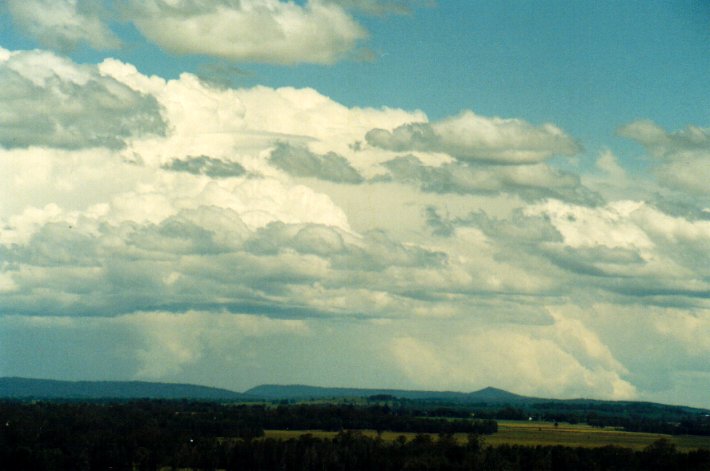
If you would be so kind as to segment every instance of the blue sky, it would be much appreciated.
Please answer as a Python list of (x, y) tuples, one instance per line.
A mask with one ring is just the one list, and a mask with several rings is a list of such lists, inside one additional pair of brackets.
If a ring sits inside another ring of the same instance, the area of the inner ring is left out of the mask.
[(140, 379), (195, 382), (241, 390), (263, 382), (348, 386), (473, 390), (490, 385), (537, 396), (645, 399), (710, 407), (704, 393), (710, 385), (710, 341), (710, 196), (710, 88), (710, 9), (706, 2), (439, 2), (392, 0), (256, 0), (91, 2), (83, 0), (9, 0), (0, 11), (0, 235), (0, 374), (75, 379)]
[[(410, 14), (375, 16), (355, 12), (370, 36), (358, 45), (372, 53), (374, 60), (359, 60), (357, 50), (348, 59), (324, 66), (304, 64), (285, 66), (221, 60), (207, 55), (167, 55), (154, 44), (146, 41), (130, 23), (115, 20), (111, 23), (126, 45), (118, 50), (94, 50), (85, 41), (68, 55), (79, 62), (97, 62), (109, 55), (135, 64), (142, 72), (175, 79), (182, 72), (205, 73), (216, 69), (235, 85), (255, 85), (311, 87), (348, 106), (385, 106), (424, 110), (434, 120), (470, 107), (486, 115), (521, 117), (534, 122), (554, 122), (593, 141), (604, 142), (618, 125), (640, 118), (652, 118), (662, 126), (677, 128), (709, 119), (706, 76), (710, 62), (708, 55), (710, 9), (705, 1), (614, 2), (442, 2), (433, 7), (413, 6)], [(5, 47), (30, 48), (43, 46), (17, 31), (9, 15), (4, 15), (2, 37)]]

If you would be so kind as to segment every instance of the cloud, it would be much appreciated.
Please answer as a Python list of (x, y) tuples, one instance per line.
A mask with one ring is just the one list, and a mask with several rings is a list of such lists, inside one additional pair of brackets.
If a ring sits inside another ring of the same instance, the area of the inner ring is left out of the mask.
[[(172, 79), (144, 75), (131, 65), (108, 58), (97, 67), (78, 65), (47, 52), (17, 53), (0, 50), (6, 84), (20, 83), (29, 103), (63, 92), (67, 103), (108, 105), (99, 96), (115, 88), (139, 105), (149, 103), (163, 130), (146, 133), (142, 125), (121, 127), (88, 109), (81, 133), (69, 144), (19, 121), (26, 144), (0, 147), (0, 312), (0, 361), (5, 372), (74, 375), (113, 364), (123, 377), (160, 378), (247, 387), (254, 381), (371, 381), (377, 386), (473, 389), (491, 384), (526, 393), (625, 397), (667, 391), (675, 367), (693, 381), (702, 382), (707, 346), (692, 333), (706, 328), (710, 296), (710, 217), (680, 191), (663, 190), (676, 211), (634, 194), (605, 202), (582, 186), (579, 177), (547, 161), (568, 138), (519, 120), (475, 119), (466, 114), (430, 125), (423, 111), (347, 107), (312, 89), (258, 87), (239, 89), (212, 86), (187, 73)], [(380, 128), (392, 140), (414, 123), (427, 124), (421, 134), (384, 147), (373, 144), (371, 130)], [(626, 180), (618, 159), (608, 152), (599, 156), (597, 174)], [(684, 152), (703, 153), (703, 140), (690, 136), (673, 145)], [(84, 135), (110, 128), (117, 141), (92, 140)], [(67, 108), (41, 111), (64, 125)], [(214, 372), (235, 371), (228, 379)], [(676, 156), (669, 150), (659, 161)], [(144, 109), (135, 105), (138, 121)]]
[(251, 338), (307, 335), (309, 331), (307, 324), (300, 320), (278, 320), (244, 314), (233, 314), (226, 312), (208, 312), (188, 311), (183, 313), (157, 312), (138, 312), (125, 315), (114, 320), (135, 331), (140, 340), (140, 345), (135, 351), (138, 369), (135, 374), (135, 378), (154, 379), (174, 375), (184, 369), (198, 363), (212, 352), (217, 352), (221, 355), (244, 356), (244, 348), (241, 344)]
[(337, 4), (311, 1), (304, 5), (276, 0), (244, 0), (237, 2), (226, 0), (214, 2), (169, 2), (165, 0), (135, 1), (129, 2), (128, 15), (144, 36), (169, 52), (179, 54), (203, 54), (233, 60), (282, 64), (312, 63), (321, 64), (330, 64), (340, 59), (355, 47), (358, 41), (365, 38), (366, 34), (362, 27)]
[(431, 6), (434, 4), (433, 0), (326, 0), (326, 3), (331, 3), (339, 5), (345, 8), (352, 9), (373, 15), (400, 14), (407, 14), (411, 13), (412, 9), (419, 6)]
[(350, 164), (346, 159), (332, 152), (322, 155), (315, 154), (303, 147), (296, 147), (281, 143), (272, 151), (269, 159), (272, 164), (294, 176), (303, 177), (313, 177), (340, 183), (346, 183), (357, 184), (363, 181), (362, 177)]
[(688, 306), (679, 307), (650, 305), (641, 300), (630, 303), (612, 303), (598, 298), (583, 306), (561, 306), (557, 308), (565, 317), (577, 318), (594, 331), (601, 341), (628, 370), (626, 378), (636, 386), (640, 396), (664, 403), (679, 404), (694, 404), (705, 408), (706, 401), (696, 387), (708, 376), (708, 366), (706, 361), (708, 342), (701, 338), (708, 320), (708, 309)]
[(216, 62), (201, 64), (197, 66), (195, 73), (201, 81), (205, 82), (213, 86), (225, 88), (236, 87), (241, 80), (249, 78), (254, 78), (255, 74), (248, 70), (239, 67), (233, 64), (217, 61)]
[(554, 125), (548, 124), (537, 127), (518, 119), (489, 118), (480, 116), (470, 111), (465, 111), (456, 116), (432, 123), (425, 122), (404, 124), (389, 131), (385, 129), (371, 129), (366, 136), (367, 144), (387, 150), (399, 152), (421, 151), (426, 152), (442, 152), (462, 161), (502, 164), (527, 164), (540, 162), (554, 155), (574, 155), (582, 149), (575, 141)]
[[(643, 146), (649, 154), (658, 160), (655, 164), (655, 172), (659, 181), (663, 185), (683, 193), (690, 193), (696, 196), (703, 196), (707, 194), (707, 183), (710, 179), (710, 129), (693, 126), (689, 126), (682, 130), (674, 132), (667, 132), (651, 121), (636, 121), (621, 127), (618, 131), (619, 135), (634, 140)], [(704, 204), (710, 204), (708, 200), (704, 198)]]
[(165, 133), (165, 125), (157, 102), (153, 97), (139, 93), (112, 78), (101, 75), (94, 67), (78, 65), (64, 58), (43, 51), (11, 52), (1, 50), (0, 55), (0, 99), (4, 107), (0, 117), (0, 145), (8, 148), (38, 146), (46, 146), (72, 149), (100, 146), (112, 148), (122, 147), (127, 139), (150, 134), (159, 135)]
[(607, 174), (610, 179), (617, 180), (626, 181), (627, 176), (625, 171), (619, 164), (617, 157), (612, 152), (607, 149), (601, 153), (596, 162), (596, 166), (601, 170)]
[(388, 171), (388, 175), (378, 177), (377, 180), (390, 180), (414, 184), (425, 192), (471, 194), (498, 194), (502, 192), (517, 194), (526, 200), (534, 199), (555, 198), (579, 202), (593, 202), (599, 200), (596, 195), (582, 187), (577, 176), (558, 171), (543, 163), (524, 165), (506, 165), (506, 166), (464, 163), (456, 161), (435, 166), (424, 165), (417, 157), (411, 155), (394, 158), (382, 164)]
[(626, 201), (614, 202), (603, 208), (589, 208), (566, 204), (559, 201), (550, 201), (531, 207), (526, 210), (529, 215), (543, 214), (547, 215), (556, 229), (561, 233), (566, 245), (572, 247), (589, 247), (600, 246), (612, 248), (652, 249), (653, 243), (646, 232), (633, 221), (632, 214), (643, 206), (642, 202)]
[[(0, 222), (0, 256), (9, 264), (4, 268), (3, 285), (7, 295), (0, 304), (11, 311), (35, 316), (49, 309), (56, 314), (80, 313), (110, 316), (145, 307), (179, 309), (218, 306), (276, 315), (291, 311), (310, 316), (334, 312), (355, 312), (324, 295), (324, 302), (310, 297), (312, 283), (323, 283), (330, 290), (369, 290), (370, 284), (398, 293), (418, 286), (418, 282), (403, 283), (404, 269), (438, 271), (447, 259), (442, 253), (395, 241), (382, 233), (352, 234), (340, 211), (328, 198), (301, 186), (288, 188), (270, 179), (219, 178), (214, 180), (188, 172), (159, 172), (133, 188), (75, 210), (66, 210), (55, 204), (27, 209)], [(112, 171), (136, 166), (118, 161)], [(90, 190), (87, 195), (105, 197)], [(74, 172), (75, 185), (79, 177), (80, 173)]]
[[(116, 5), (102, 1), (76, 0), (8, 0), (7, 9), (13, 20), (25, 33), (47, 48), (66, 53), (74, 50), (82, 43), (96, 49), (114, 49), (124, 45), (108, 24), (111, 14), (131, 23), (148, 39), (167, 51), (177, 54), (201, 54), (229, 60), (287, 65), (303, 63), (331, 64), (347, 57), (357, 60), (372, 53), (366, 48), (358, 49), (358, 44), (367, 37), (367, 31), (350, 15), (349, 11), (372, 15), (409, 14), (416, 7), (433, 5), (431, 0), (308, 0), (304, 2), (281, 0), (219, 0), (211, 2), (174, 2), (167, 0), (129, 1)], [(201, 74), (218, 84), (227, 86), (232, 79), (224, 80), (224, 70), (213, 69)]]
[(120, 46), (120, 41), (104, 22), (102, 18), (101, 3), (89, 0), (8, 0), (7, 7), (15, 23), (44, 46), (66, 52), (73, 50), (83, 41), (96, 49), (116, 48)]
[(666, 214), (656, 208), (640, 202), (621, 201), (594, 208), (587, 208), (555, 202), (550, 202), (527, 208), (526, 215), (544, 215), (563, 238), (563, 243), (543, 244), (541, 252), (562, 268), (586, 277), (589, 283), (608, 293), (615, 293), (637, 299), (643, 298), (645, 303), (661, 305), (670, 304), (693, 306), (702, 305), (710, 296), (710, 285), (706, 281), (709, 274), (710, 221), (694, 221)]
[[(640, 202), (622, 201), (600, 206), (583, 206), (551, 200), (526, 206), (501, 217), (491, 217), (482, 210), (453, 218), (436, 206), (427, 207), (426, 222), (435, 236), (445, 238), (450, 265), (465, 270), (469, 277), (468, 286), (493, 291), (497, 288), (501, 293), (530, 292), (541, 302), (547, 295), (555, 297), (568, 296), (583, 304), (585, 299), (603, 299), (623, 304), (641, 302), (649, 305), (694, 308), (707, 306), (710, 296), (708, 248), (710, 244), (710, 227), (705, 220), (691, 220), (667, 214), (655, 207)], [(466, 264), (457, 265), (465, 253), (469, 259)], [(467, 251), (461, 246), (467, 238), (470, 246)], [(450, 283), (451, 289), (466, 289)], [(479, 271), (473, 271), (472, 266), (477, 264)]]
[[(67, 377), (79, 379), (113, 379), (117, 377), (147, 380), (178, 378), (186, 371), (218, 368), (222, 371), (258, 366), (259, 360), (253, 357), (253, 342), (283, 341), (292, 337), (302, 342), (304, 336), (310, 336), (310, 326), (302, 320), (281, 320), (241, 313), (198, 311), (171, 312), (159, 311), (136, 311), (113, 317), (41, 316), (27, 317), (6, 315), (0, 316), (1, 337), (5, 355), (12, 355), (13, 364), (0, 364), (4, 374), (9, 369), (15, 373), (18, 366), (41, 377)], [(24, 341), (27, 331), (41, 340), (35, 353), (24, 350), (17, 340)], [(111, 375), (106, 374), (105, 364), (111, 364)], [(86, 355), (86, 350), (95, 351), (95, 355)], [(71, 367), (82, 366), (72, 374)]]
[(409, 378), (420, 388), (433, 384), (445, 385), (450, 389), (468, 391), (494, 385), (522, 394), (563, 397), (601, 397), (611, 399), (630, 399), (636, 396), (637, 390), (626, 378), (628, 371), (613, 356), (597, 335), (578, 320), (555, 315), (555, 322), (551, 325), (523, 329), (513, 324), (505, 328), (493, 327), (467, 329), (451, 336), (446, 342), (426, 340), (412, 336), (401, 336), (394, 339), (391, 346), (391, 353)]
[(244, 116), (244, 126), (249, 129), (271, 135), (272, 145), (276, 142), (306, 145), (310, 151), (319, 154), (334, 152), (346, 158), (357, 169), (378, 163), (383, 160), (382, 152), (370, 153), (366, 150), (353, 150), (357, 143), (362, 141), (367, 131), (375, 127), (383, 127), (396, 126), (413, 120), (426, 119), (422, 111), (409, 111), (391, 108), (350, 108), (339, 103), (311, 88), (280, 87), (275, 89), (261, 86), (232, 91), (247, 112)]
[[(101, 73), (116, 79), (140, 93), (153, 95), (160, 105), (169, 127), (168, 139), (161, 138), (134, 140), (124, 154), (129, 161), (137, 154), (145, 164), (157, 166), (168, 165), (176, 158), (181, 160), (202, 155), (242, 165), (248, 173), (283, 178), (283, 173), (275, 170), (276, 165), (268, 165), (268, 157), (281, 146), (282, 154), (288, 147), (290, 158), (282, 161), (290, 170), (318, 174), (324, 177), (354, 181), (379, 171), (376, 166), (387, 157), (379, 150), (356, 150), (356, 145), (373, 126), (394, 126), (424, 116), (422, 112), (387, 108), (349, 108), (310, 88), (297, 89), (292, 87), (272, 88), (261, 86), (236, 89), (213, 87), (190, 74), (182, 74), (179, 79), (165, 80), (159, 77), (142, 75), (134, 66), (114, 60), (105, 60), (99, 67)], [(320, 165), (326, 165), (328, 175), (322, 173), (325, 168)], [(318, 157), (318, 162), (309, 157)]]
[(246, 172), (243, 166), (236, 162), (229, 162), (202, 155), (197, 157), (188, 157), (184, 159), (175, 159), (168, 164), (164, 164), (163, 168), (169, 170), (182, 172), (186, 172), (198, 175), (205, 175), (214, 178), (225, 178), (243, 176)]
[(667, 132), (651, 121), (643, 120), (633, 122), (622, 127), (617, 131), (621, 136), (635, 140), (644, 146), (653, 156), (661, 158), (668, 158), (683, 152), (706, 151), (710, 148), (710, 130), (694, 126), (689, 126), (683, 130), (671, 133)]

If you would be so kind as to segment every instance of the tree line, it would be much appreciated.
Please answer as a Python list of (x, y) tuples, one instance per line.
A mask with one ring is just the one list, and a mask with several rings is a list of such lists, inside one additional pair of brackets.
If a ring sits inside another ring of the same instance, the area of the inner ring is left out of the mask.
[[(661, 440), (640, 451), (617, 447), (577, 448), (558, 446), (487, 446), (484, 434), (496, 431), (496, 421), (456, 417), (460, 412), (443, 409), (414, 410), (383, 405), (322, 404), (258, 405), (221, 404), (210, 402), (144, 400), (125, 402), (40, 402), (34, 403), (0, 402), (0, 469), (9, 471), (20, 470), (139, 470), (180, 469), (207, 470), (429, 470), (706, 470), (710, 469), (710, 450), (681, 452), (669, 441)], [(287, 440), (264, 438), (264, 429), (315, 429), (340, 431), (334, 438), (322, 438), (307, 434)], [(349, 429), (389, 430), (419, 433), (409, 441), (403, 435), (392, 441), (383, 440), (379, 434), (367, 435)], [(463, 442), (457, 441), (453, 434), (463, 431), (469, 435)]]
[(552, 422), (583, 423), (599, 427), (613, 427), (632, 432), (641, 432), (680, 435), (710, 435), (710, 415), (707, 411), (682, 407), (639, 402), (579, 401), (561, 401), (535, 402), (514, 405), (506, 404), (456, 404), (452, 403), (444, 404), (439, 401), (417, 401), (402, 399), (390, 399), (388, 403), (396, 411), (405, 411), (409, 414), (417, 416), (456, 417), (475, 417), (481, 419), (506, 420), (527, 420), (531, 417), (535, 420)]
[(495, 433), (498, 424), (493, 420), (451, 419), (411, 416), (400, 411), (396, 413), (386, 406), (359, 406), (339, 404), (279, 405), (244, 405), (189, 401), (143, 400), (126, 402), (0, 402), (0, 462), (3, 469), (33, 470), (130, 469), (136, 468), (154, 470), (162, 466), (180, 466), (199, 457), (201, 463), (207, 455), (222, 464), (229, 462), (226, 457), (245, 446), (258, 454), (265, 429), (320, 430), (371, 429), (379, 431), (442, 433)]

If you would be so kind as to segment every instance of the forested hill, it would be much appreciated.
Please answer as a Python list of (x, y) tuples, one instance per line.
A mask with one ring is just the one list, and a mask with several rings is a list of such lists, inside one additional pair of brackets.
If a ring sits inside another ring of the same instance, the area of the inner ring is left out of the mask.
[(383, 396), (415, 400), (433, 400), (472, 403), (477, 402), (512, 404), (531, 401), (536, 399), (517, 395), (506, 391), (490, 387), (474, 392), (468, 393), (445, 391), (424, 391), (408, 390), (320, 387), (301, 385), (261, 385), (245, 391), (247, 395), (266, 398), (274, 400), (283, 399), (316, 399)]
[(680, 405), (669, 405), (640, 401), (618, 401), (580, 398), (572, 399), (556, 399), (522, 396), (500, 389), (489, 387), (477, 391), (466, 393), (462, 392), (383, 389), (322, 387), (303, 385), (260, 385), (244, 392), (245, 395), (272, 400), (317, 400), (346, 398), (395, 399), (403, 399), (421, 403), (426, 402), (475, 407), (480, 404), (495, 408), (510, 406), (517, 409), (554, 410), (582, 410), (611, 409), (619, 411), (626, 410), (641, 414), (651, 413), (655, 415), (663, 413), (681, 414), (685, 413), (698, 414), (710, 414), (710, 410)]
[(229, 390), (196, 385), (132, 381), (66, 381), (9, 377), (0, 378), (0, 398), (72, 399), (100, 399), (104, 398), (119, 399), (149, 398), (156, 399), (188, 399), (211, 400), (236, 400), (245, 399), (245, 395)]
[(127, 399), (134, 398), (228, 400), (262, 399), (271, 400), (302, 400), (317, 399), (362, 398), (378, 396), (415, 400), (430, 400), (448, 402), (471, 403), (477, 402), (515, 404), (528, 402), (535, 399), (517, 395), (500, 389), (488, 388), (470, 393), (439, 391), (418, 391), (387, 389), (343, 388), (333, 388), (302, 385), (261, 385), (242, 393), (224, 389), (188, 384), (161, 383), (137, 381), (68, 381), (11, 377), (2, 377), (0, 381), (0, 398), (77, 399), (99, 399), (106, 398)]
[(497, 418), (506, 418), (500, 415), (500, 410), (506, 409), (507, 418), (526, 418), (530, 416), (554, 415), (562, 419), (567, 416), (584, 417), (593, 412), (603, 415), (625, 416), (632, 414), (647, 417), (662, 417), (680, 420), (687, 415), (710, 417), (710, 410), (683, 406), (676, 406), (634, 401), (611, 401), (588, 399), (548, 399), (522, 396), (491, 387), (468, 393), (445, 391), (420, 391), (389, 389), (343, 388), (320, 387), (304, 385), (260, 385), (242, 393), (225, 389), (189, 384), (163, 383), (135, 381), (67, 381), (10, 377), (0, 377), (0, 399), (64, 399), (87, 400), (116, 399), (189, 399), (211, 401), (300, 401), (360, 398), (378, 401), (398, 399), (429, 407), (449, 406), (468, 409), (473, 408), (480, 413), (487, 411), (497, 411)]

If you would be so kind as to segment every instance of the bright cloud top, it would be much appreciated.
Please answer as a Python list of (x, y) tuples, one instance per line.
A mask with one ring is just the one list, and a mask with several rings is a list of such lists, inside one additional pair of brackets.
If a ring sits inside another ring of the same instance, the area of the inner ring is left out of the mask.
[(117, 80), (101, 75), (95, 67), (77, 65), (64, 58), (43, 51), (15, 52), (0, 49), (0, 95), (4, 108), (0, 121), (0, 145), (10, 148), (15, 147), (44, 146), (64, 148), (75, 148), (101, 146), (114, 148), (123, 146), (127, 138), (139, 135), (165, 133), (165, 127), (158, 104), (154, 97), (139, 93)]
[(433, 123), (412, 123), (400, 126), (391, 131), (376, 128), (366, 135), (367, 143), (387, 150), (398, 151), (418, 151), (443, 152), (463, 161), (479, 161), (506, 164), (519, 164), (540, 162), (556, 154), (573, 155), (580, 151), (579, 145), (556, 126), (549, 124), (537, 127), (518, 119), (485, 118), (470, 111), (466, 111), (457, 116)]
[(325, 64), (334, 62), (353, 48), (358, 40), (365, 37), (365, 31), (338, 5), (311, 1), (304, 6), (294, 3), (275, 0), (262, 0), (222, 1), (209, 3), (181, 2), (168, 2), (161, 0), (153, 0), (148, 2), (138, 1), (132, 2), (129, 10), (133, 21), (145, 36), (170, 52), (181, 54), (206, 54), (235, 60), (289, 64), (304, 62)]

